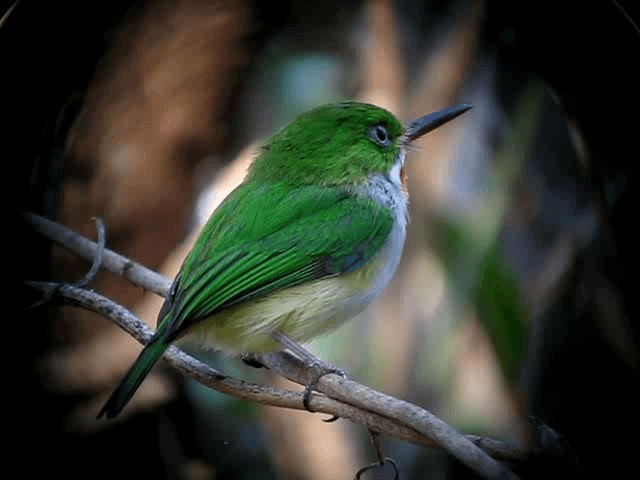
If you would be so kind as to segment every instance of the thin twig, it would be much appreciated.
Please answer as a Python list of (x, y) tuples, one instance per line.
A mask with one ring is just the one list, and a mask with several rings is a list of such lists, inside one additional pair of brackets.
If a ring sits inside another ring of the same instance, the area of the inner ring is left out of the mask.
[[(99, 218), (95, 217), (94, 219), (96, 226), (98, 236), (97, 251), (92, 261), (92, 265), (83, 278), (76, 282), (70, 284), (80, 288), (84, 288), (94, 281), (101, 267), (104, 260), (104, 255), (106, 243), (106, 233), (103, 221)], [(30, 308), (34, 309), (46, 304), (52, 300), (60, 287), (66, 283), (62, 282), (53, 284), (48, 292), (44, 292), (40, 299), (30, 306)]]
[[(420, 444), (441, 447), (484, 478), (517, 478), (510, 470), (487, 454), (477, 438), (463, 435), (429, 412), (417, 406), (395, 398), (334, 374), (330, 374), (320, 378), (317, 389), (325, 395), (312, 395), (310, 403), (314, 411), (346, 418), (371, 430)], [(297, 409), (303, 409), (302, 393), (247, 383), (224, 375), (172, 346), (165, 355), (168, 361), (179, 370), (211, 388), (238, 398), (256, 401), (268, 405)], [(124, 307), (96, 293), (70, 285), (63, 285), (56, 293), (59, 297), (78, 306), (92, 310), (113, 320), (140, 342), (146, 343), (154, 332)], [(166, 297), (171, 283), (167, 278), (105, 248), (104, 253), (104, 267), (127, 278), (135, 284)], [(98, 253), (100, 247), (93, 242), (62, 226), (31, 213), (25, 213), (22, 218), (44, 236), (90, 260)], [(300, 360), (285, 352), (261, 356), (265, 364), (278, 374), (303, 385), (309, 380), (310, 372)], [(502, 449), (495, 448), (500, 442), (493, 440), (490, 444), (501, 453), (500, 458), (507, 460), (509, 448), (506, 443)], [(30, 286), (43, 292), (52, 285), (45, 282), (25, 282)], [(520, 461), (522, 451), (514, 448), (514, 458)]]
[(394, 471), (394, 480), (399, 480), (399, 471), (397, 466), (394, 460), (388, 457), (384, 457), (382, 453), (379, 437), (379, 432), (369, 431), (376, 454), (377, 460), (363, 467), (356, 473), (355, 480), (359, 480), (364, 473), (369, 471), (373, 469), (383, 467), (387, 462), (391, 464)]
[[(96, 243), (69, 229), (57, 223), (30, 212), (22, 212), (23, 221), (43, 236), (68, 249), (87, 261), (92, 262), (100, 250)], [(167, 296), (171, 283), (169, 279), (146, 267), (108, 249), (104, 249), (103, 268), (120, 275), (148, 291), (154, 292), (163, 297)]]
[(91, 267), (82, 279), (74, 283), (75, 286), (82, 288), (87, 286), (94, 281), (103, 264), (106, 244), (106, 233), (104, 223), (100, 218), (94, 216), (94, 222), (95, 220), (98, 239), (97, 243), (98, 249), (97, 253), (93, 259)]

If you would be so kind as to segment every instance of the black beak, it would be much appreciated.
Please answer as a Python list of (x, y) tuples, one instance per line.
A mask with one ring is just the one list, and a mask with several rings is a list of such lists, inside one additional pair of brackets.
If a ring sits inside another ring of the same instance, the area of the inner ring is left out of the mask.
[(433, 113), (426, 115), (415, 120), (406, 125), (405, 130), (405, 135), (408, 140), (412, 141), (418, 138), (444, 124), (452, 120), (472, 108), (472, 105), (468, 104), (461, 104), (449, 107), (448, 107)]

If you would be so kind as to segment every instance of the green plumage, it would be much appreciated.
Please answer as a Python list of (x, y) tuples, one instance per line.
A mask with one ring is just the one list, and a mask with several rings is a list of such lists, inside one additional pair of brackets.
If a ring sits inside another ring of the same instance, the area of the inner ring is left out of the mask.
[(398, 141), (384, 150), (366, 135), (373, 124), (384, 124), (396, 138), (402, 133), (402, 126), (389, 112), (369, 105), (348, 103), (318, 109), (302, 116), (270, 139), (254, 162), (245, 182), (234, 191), (212, 215), (185, 261), (159, 316), (157, 333), (111, 396), (99, 414), (111, 418), (119, 413), (171, 342), (223, 309), (307, 282), (352, 271), (363, 265), (381, 249), (393, 224), (393, 218), (388, 210), (367, 197), (354, 195), (352, 189), (343, 187), (363, 184), (371, 173), (387, 171), (393, 165), (400, 148)]
[(199, 240), (185, 260), (167, 318), (167, 334), (170, 341), (177, 338), (190, 327), (224, 309), (241, 302), (267, 295), (278, 289), (350, 271), (371, 259), (383, 244), (392, 225), (391, 213), (370, 199), (352, 196), (337, 189), (307, 186), (293, 190), (282, 184), (253, 185), (249, 183), (241, 186), (215, 212), (205, 227)]
[[(342, 315), (350, 316), (379, 293), (395, 270), (404, 239), (406, 199), (400, 185), (400, 168), (404, 159), (403, 149), (406, 142), (402, 125), (390, 112), (374, 106), (354, 102), (320, 107), (303, 115), (271, 137), (262, 148), (242, 184), (234, 190), (211, 216), (185, 260), (159, 315), (157, 332), (98, 415), (112, 417), (119, 413), (172, 341), (204, 326), (210, 343), (219, 347), (223, 336), (231, 337), (231, 345), (243, 345), (238, 336), (265, 335), (285, 324), (290, 332), (303, 327), (310, 337), (326, 330), (310, 324), (310, 316), (318, 314), (319, 322), (334, 322)], [(392, 253), (374, 263), (391, 235)], [(254, 328), (262, 319), (245, 321), (247, 314), (269, 318)], [(344, 283), (321, 283), (334, 277), (344, 279)], [(308, 307), (305, 299), (313, 296), (313, 307)], [(374, 281), (377, 274), (385, 279), (380, 285)], [(374, 176), (379, 179), (377, 184), (371, 183)], [(333, 308), (344, 308), (339, 314)], [(388, 176), (393, 168), (395, 177)], [(264, 303), (270, 297), (276, 301)], [(307, 322), (304, 327), (295, 322)]]
[[(301, 115), (293, 122), (272, 136), (265, 144), (261, 153), (252, 167), (250, 178), (263, 182), (281, 181), (285, 179), (288, 184), (293, 186), (306, 185), (328, 186), (349, 185), (364, 181), (372, 174), (388, 171), (396, 161), (402, 145), (403, 127), (396, 117), (388, 111), (372, 105), (352, 102), (324, 105)], [(391, 140), (390, 144), (383, 147), (372, 140), (369, 134), (371, 127), (376, 125), (384, 126)]]
[(99, 413), (97, 419), (105, 415), (109, 418), (113, 418), (119, 414), (122, 409), (128, 402), (152, 368), (169, 346), (161, 335), (156, 335), (144, 348), (138, 358), (126, 374), (121, 382), (112, 394)]

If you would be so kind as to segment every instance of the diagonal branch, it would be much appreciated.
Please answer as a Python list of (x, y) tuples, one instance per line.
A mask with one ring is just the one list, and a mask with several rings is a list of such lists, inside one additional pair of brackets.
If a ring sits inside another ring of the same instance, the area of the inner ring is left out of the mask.
[[(441, 447), (484, 478), (518, 478), (498, 460), (523, 461), (533, 454), (495, 440), (463, 435), (425, 409), (382, 393), (353, 381), (331, 374), (321, 378), (316, 388), (325, 395), (312, 395), (310, 405), (314, 411), (325, 413), (348, 419), (371, 430), (422, 445)], [(303, 410), (302, 393), (249, 383), (224, 375), (173, 346), (165, 354), (164, 358), (177, 369), (213, 389), (238, 398), (255, 401), (267, 405)], [(112, 320), (143, 344), (151, 338), (153, 331), (127, 309), (98, 293), (71, 285), (61, 285), (56, 291), (57, 297), (70, 304), (92, 310)], [(111, 271), (120, 274), (135, 284), (163, 296), (167, 295), (171, 283), (169, 279), (108, 249), (104, 249), (103, 267)], [(76, 253), (91, 262), (100, 250), (97, 244), (58, 224), (26, 211), (22, 217), (32, 228), (44, 236)], [(280, 375), (302, 385), (309, 381), (309, 369), (287, 351), (261, 356), (267, 366)], [(44, 292), (51, 288), (51, 282), (24, 282), (32, 288)]]
[[(22, 217), (26, 224), (45, 237), (66, 248), (91, 263), (100, 251), (98, 244), (69, 229), (38, 215), (28, 212), (23, 212)], [(158, 273), (108, 249), (105, 249), (102, 267), (122, 276), (134, 284), (163, 297), (167, 296), (170, 287), (171, 281)]]

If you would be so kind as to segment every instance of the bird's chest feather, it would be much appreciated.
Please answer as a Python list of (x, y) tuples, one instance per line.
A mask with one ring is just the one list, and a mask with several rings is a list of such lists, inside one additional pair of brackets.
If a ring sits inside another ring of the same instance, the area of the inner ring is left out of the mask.
[(384, 244), (378, 253), (361, 267), (353, 271), (287, 288), (224, 310), (194, 328), (194, 335), (209, 337), (211, 343), (224, 350), (240, 352), (273, 350), (280, 347), (269, 335), (275, 330), (279, 330), (299, 342), (303, 342), (334, 329), (345, 321), (364, 310), (385, 288), (393, 276), (399, 263), (404, 245), (407, 220), (407, 198), (403, 191), (400, 172), (401, 162), (389, 174), (373, 176), (366, 185), (361, 185), (356, 193), (368, 196), (390, 210), (394, 219), (393, 225)]
[(368, 185), (363, 188), (367, 195), (391, 211), (394, 219), (393, 226), (384, 245), (376, 256), (370, 263), (363, 274), (369, 282), (369, 287), (365, 290), (364, 301), (369, 304), (387, 285), (395, 273), (401, 257), (404, 245), (408, 218), (407, 203), (407, 196), (405, 192), (404, 168), (402, 159), (387, 175), (380, 175), (372, 177)]
[(400, 173), (401, 165), (399, 161), (399, 165), (386, 175), (373, 176), (367, 185), (360, 187), (358, 194), (366, 195), (390, 210), (394, 219), (393, 225), (384, 244), (376, 256), (355, 271), (292, 288), (282, 292), (292, 300), (286, 306), (297, 312), (289, 330), (285, 325), (284, 331), (301, 342), (339, 326), (343, 322), (364, 310), (385, 288), (393, 276), (400, 261), (405, 241), (407, 220), (407, 198), (403, 191)]

